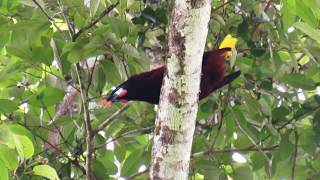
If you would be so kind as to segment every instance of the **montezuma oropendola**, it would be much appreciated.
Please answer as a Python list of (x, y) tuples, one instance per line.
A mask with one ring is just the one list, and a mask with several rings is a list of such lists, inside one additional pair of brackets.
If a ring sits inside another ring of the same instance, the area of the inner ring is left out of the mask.
[[(125, 103), (132, 100), (135, 101), (144, 101), (153, 104), (158, 104), (159, 102), (160, 91), (162, 83), (165, 70), (165, 65), (156, 69), (131, 76), (128, 80), (124, 82), (115, 88), (108, 97), (103, 98), (101, 102), (100, 102), (102, 106), (110, 106), (112, 102), (119, 101)], [(240, 75), (240, 70), (226, 76), (225, 75), (226, 70), (224, 64), (226, 58), (231, 48), (223, 48), (215, 50), (208, 51), (203, 54), (202, 71), (200, 87), (199, 101), (206, 97), (210, 95), (213, 91), (222, 87), (225, 85), (230, 83)]]

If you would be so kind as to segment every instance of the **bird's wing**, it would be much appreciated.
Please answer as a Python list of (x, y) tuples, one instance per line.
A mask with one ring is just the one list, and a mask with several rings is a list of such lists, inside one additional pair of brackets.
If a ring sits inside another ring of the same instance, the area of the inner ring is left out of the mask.
[(230, 74), (224, 77), (224, 79), (214, 88), (217, 89), (218, 89), (230, 83), (238, 77), (241, 73), (241, 71), (237, 71), (235, 72)]

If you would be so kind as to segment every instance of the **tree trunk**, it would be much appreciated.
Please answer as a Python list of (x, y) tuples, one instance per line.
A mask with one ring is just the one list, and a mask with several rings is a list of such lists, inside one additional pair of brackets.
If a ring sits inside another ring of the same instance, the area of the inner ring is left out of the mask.
[(188, 178), (190, 155), (195, 125), (196, 114), (197, 114), (202, 58), (208, 30), (208, 22), (210, 18), (210, 14), (211, 8), (209, 0), (194, 0), (190, 1), (182, 0), (176, 0), (172, 8), (170, 21), (169, 34), (169, 49), (167, 63), (167, 71), (164, 77), (161, 93), (159, 106), (157, 114), (153, 148), (152, 153), (152, 162), (150, 172), (150, 179), (180, 179), (184, 180)]

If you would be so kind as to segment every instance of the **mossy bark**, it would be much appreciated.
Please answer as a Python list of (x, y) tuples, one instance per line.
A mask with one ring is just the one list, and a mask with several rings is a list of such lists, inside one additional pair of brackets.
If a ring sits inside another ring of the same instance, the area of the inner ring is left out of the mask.
[(172, 8), (169, 31), (169, 50), (167, 62), (167, 71), (164, 77), (161, 93), (159, 106), (157, 114), (153, 148), (152, 153), (152, 162), (150, 172), (150, 179), (179, 179), (183, 180), (188, 179), (189, 165), (192, 142), (195, 127), (195, 123), (198, 105), (198, 96), (199, 92), (202, 57), (205, 45), (211, 8), (209, 0), (194, 0), (190, 1), (182, 0), (176, 0)]

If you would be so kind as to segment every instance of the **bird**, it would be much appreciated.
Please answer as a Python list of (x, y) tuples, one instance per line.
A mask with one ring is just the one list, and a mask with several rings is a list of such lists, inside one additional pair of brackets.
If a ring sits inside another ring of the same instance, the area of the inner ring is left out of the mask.
[[(128, 80), (124, 82), (119, 85), (111, 92), (109, 96), (103, 97), (100, 103), (103, 106), (111, 106), (113, 102), (119, 101), (123, 103), (127, 103), (129, 101), (143, 101), (152, 104), (158, 104), (159, 102), (160, 93), (164, 74), (166, 70), (166, 66), (163, 66), (156, 69), (131, 76)], [(230, 83), (238, 77), (242, 73), (239, 71), (237, 71), (225, 76), (226, 70), (224, 63), (228, 55), (232, 48), (221, 48), (214, 50), (208, 51), (203, 53), (202, 68), (202, 72), (201, 77), (200, 88), (199, 101), (205, 98), (208, 96), (214, 91)]]

